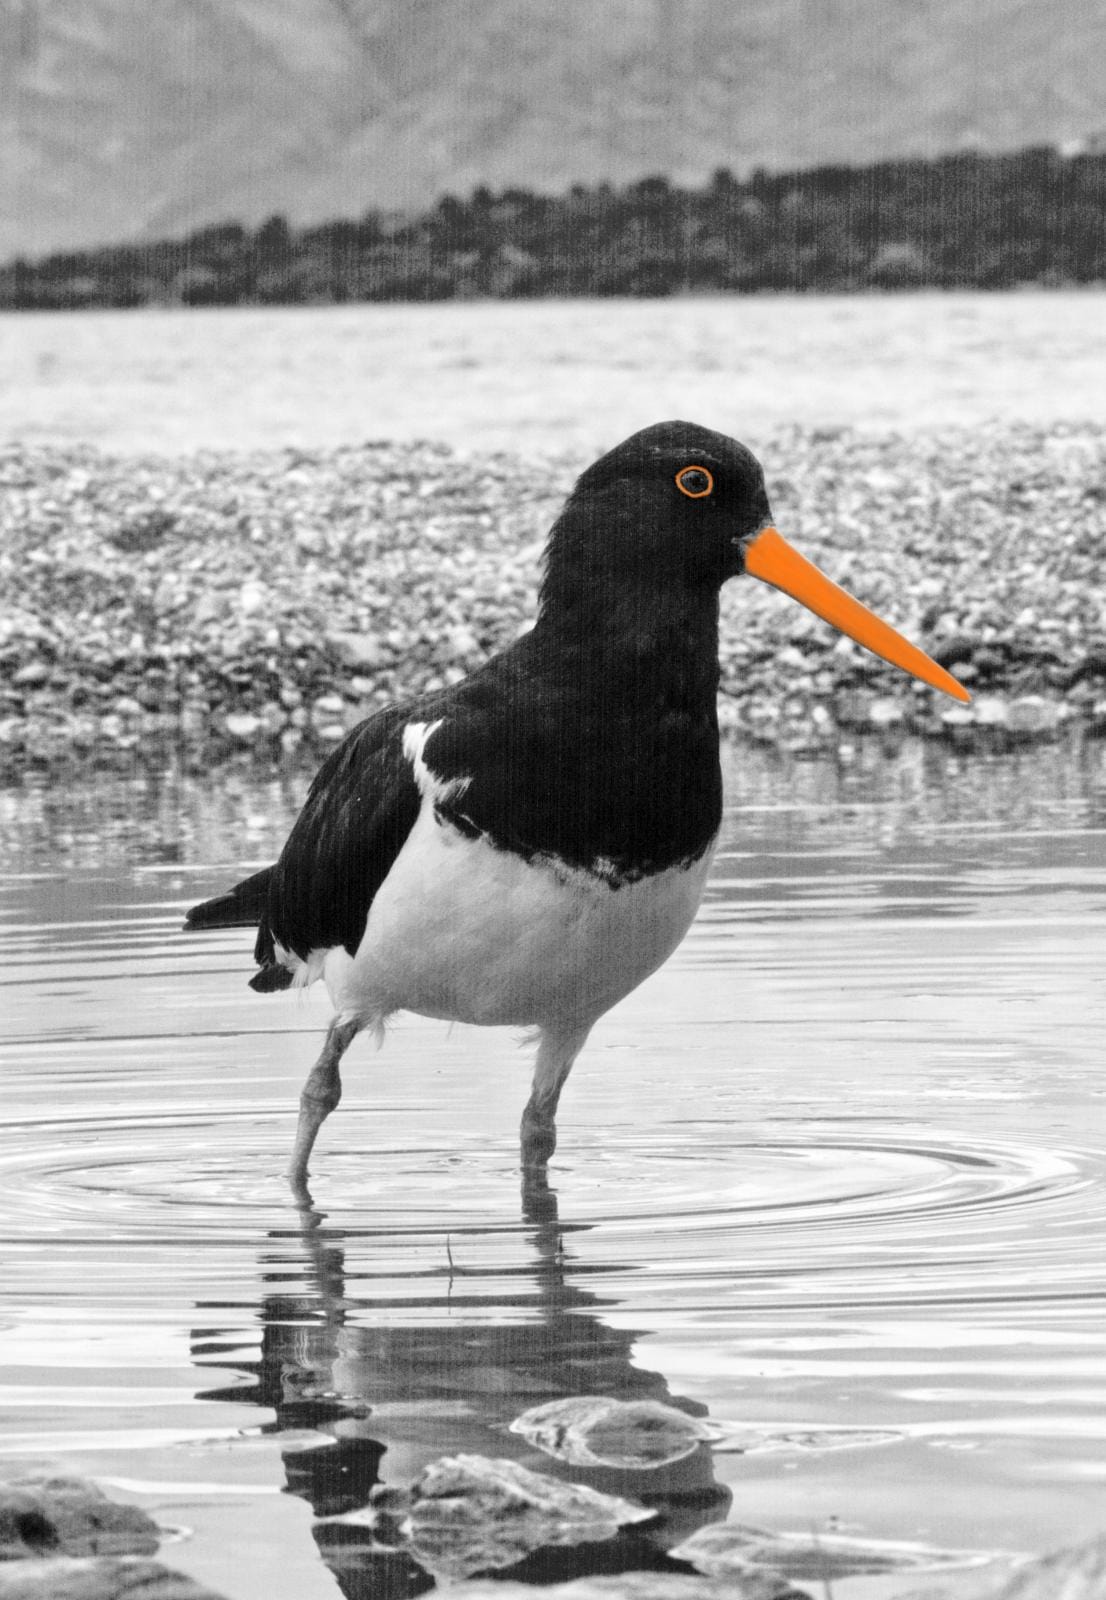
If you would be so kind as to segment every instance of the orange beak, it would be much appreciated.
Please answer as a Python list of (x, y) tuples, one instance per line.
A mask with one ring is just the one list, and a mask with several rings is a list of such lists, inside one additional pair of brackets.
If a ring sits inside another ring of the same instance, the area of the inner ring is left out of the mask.
[(842, 589), (789, 544), (773, 526), (766, 526), (757, 533), (745, 550), (745, 572), (787, 594), (877, 656), (961, 702), (970, 702), (970, 695), (956, 679), (884, 621)]

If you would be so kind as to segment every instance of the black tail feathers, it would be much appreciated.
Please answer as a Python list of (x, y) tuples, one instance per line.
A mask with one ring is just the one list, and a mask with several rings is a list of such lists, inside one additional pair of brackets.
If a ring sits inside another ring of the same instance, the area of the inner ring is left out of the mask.
[(227, 893), (193, 907), (186, 915), (185, 929), (191, 931), (242, 926), (256, 926), (261, 922), (267, 909), (269, 888), (274, 868), (270, 866), (249, 877)]
[(270, 866), (249, 877), (227, 893), (193, 907), (186, 915), (185, 930), (190, 931), (258, 925), (259, 931), (255, 949), (255, 958), (261, 970), (249, 981), (249, 987), (260, 993), (270, 993), (289, 988), (293, 982), (293, 972), (277, 961), (273, 936), (268, 924), (268, 904), (270, 884), (274, 868)]
[(256, 992), (264, 994), (285, 990), (292, 986), (295, 976), (290, 969), (278, 963), (262, 966), (262, 967), (249, 981), (249, 987)]

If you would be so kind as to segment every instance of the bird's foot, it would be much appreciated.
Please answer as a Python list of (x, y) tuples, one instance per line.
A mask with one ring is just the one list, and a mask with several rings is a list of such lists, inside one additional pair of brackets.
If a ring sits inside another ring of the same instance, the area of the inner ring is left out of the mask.
[(543, 1164), (523, 1168), (521, 1190), (522, 1207), (524, 1219), (529, 1223), (545, 1226), (558, 1221), (558, 1202), (556, 1193), (549, 1185), (547, 1167)]
[(308, 1172), (306, 1166), (301, 1169), (290, 1165), (285, 1175), (294, 1204), (302, 1211), (307, 1210), (314, 1210), (314, 1200), (308, 1185)]
[(556, 1127), (552, 1121), (535, 1121), (524, 1117), (520, 1131), (520, 1154), (522, 1169), (527, 1173), (539, 1169), (544, 1169), (556, 1148)]

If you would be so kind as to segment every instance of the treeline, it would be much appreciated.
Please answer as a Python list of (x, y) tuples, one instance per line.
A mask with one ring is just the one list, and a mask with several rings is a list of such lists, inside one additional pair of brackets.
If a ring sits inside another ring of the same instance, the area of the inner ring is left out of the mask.
[(420, 217), (371, 211), (356, 219), (296, 230), (276, 216), (254, 231), (232, 223), (206, 228), (181, 239), (57, 254), (36, 261), (16, 260), (0, 269), (0, 308), (31, 309), (98, 306), (280, 304), (586, 295), (663, 295), (678, 292), (1058, 285), (1106, 281), (1106, 151), (1067, 156), (1048, 146), (998, 156), (963, 153), (932, 160), (904, 160), (776, 174), (758, 170), (746, 181), (721, 168), (704, 188), (681, 188), (658, 176), (627, 185), (576, 186), (559, 198), (512, 188), (496, 194), (481, 186), (467, 200), (448, 195)]

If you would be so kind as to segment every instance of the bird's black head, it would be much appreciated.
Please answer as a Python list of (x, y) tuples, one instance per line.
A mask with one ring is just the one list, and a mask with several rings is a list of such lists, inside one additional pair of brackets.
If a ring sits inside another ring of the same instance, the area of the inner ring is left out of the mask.
[(560, 636), (573, 639), (577, 650), (608, 635), (614, 644), (602, 671), (617, 652), (640, 661), (650, 652), (657, 661), (682, 649), (702, 661), (717, 654), (718, 591), (726, 579), (744, 572), (787, 594), (875, 654), (963, 702), (971, 697), (946, 671), (801, 556), (774, 527), (760, 465), (748, 449), (730, 437), (687, 422), (667, 422), (639, 431), (583, 472), (549, 538), (538, 625), (560, 618)]
[(726, 435), (688, 422), (671, 421), (639, 431), (599, 459), (582, 474), (550, 536), (543, 599), (581, 585), (643, 590), (658, 596), (689, 588), (716, 593), (723, 581), (743, 571), (743, 549), (757, 531), (772, 521), (761, 465), (747, 448)]

